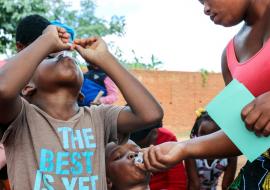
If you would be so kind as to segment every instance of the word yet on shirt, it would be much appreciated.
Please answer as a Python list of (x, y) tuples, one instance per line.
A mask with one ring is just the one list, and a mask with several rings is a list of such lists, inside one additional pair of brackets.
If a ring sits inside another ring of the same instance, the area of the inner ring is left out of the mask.
[(56, 152), (44, 148), (40, 150), (40, 160), (39, 169), (36, 173), (36, 177), (35, 181), (34, 190), (55, 190), (59, 189), (59, 181), (57, 186), (56, 181), (56, 177), (58, 181), (60, 175), (60, 183), (64, 186), (66, 190), (96, 190), (96, 183), (98, 179), (98, 175), (93, 175), (92, 162), (92, 158), (94, 155), (94, 151), (92, 151), (96, 148), (96, 144), (94, 141), (94, 136), (91, 128), (86, 128), (78, 130), (74, 130), (68, 127), (62, 127), (58, 128), (58, 132), (62, 138), (62, 144), (64, 149), (72, 150), (74, 151), (62, 151)]

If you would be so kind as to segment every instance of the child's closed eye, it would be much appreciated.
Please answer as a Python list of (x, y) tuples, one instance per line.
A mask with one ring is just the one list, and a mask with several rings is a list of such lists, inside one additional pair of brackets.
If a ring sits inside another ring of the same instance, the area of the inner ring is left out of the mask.
[(55, 56), (49, 55), (45, 58), (47, 59), (51, 59), (55, 58)]
[(121, 159), (124, 155), (125, 154), (119, 154), (121, 153), (117, 154), (113, 157), (113, 161), (116, 161)]

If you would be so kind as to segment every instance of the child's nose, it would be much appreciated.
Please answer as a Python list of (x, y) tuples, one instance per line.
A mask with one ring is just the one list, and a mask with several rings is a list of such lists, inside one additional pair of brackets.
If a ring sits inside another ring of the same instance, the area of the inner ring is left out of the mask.
[(210, 7), (207, 2), (204, 2), (204, 14), (209, 16), (211, 14)]
[(128, 159), (134, 159), (137, 155), (138, 157), (138, 154), (134, 152), (130, 152), (128, 156)]

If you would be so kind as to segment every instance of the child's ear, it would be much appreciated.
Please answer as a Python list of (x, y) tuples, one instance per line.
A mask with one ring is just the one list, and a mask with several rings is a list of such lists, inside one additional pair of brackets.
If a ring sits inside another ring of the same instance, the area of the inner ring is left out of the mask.
[(106, 177), (107, 184), (107, 188), (108, 190), (112, 190), (112, 182), (109, 177)]
[(22, 89), (21, 93), (24, 97), (28, 97), (33, 95), (35, 93), (36, 89), (35, 84), (30, 82), (31, 83), (29, 83)]
[(85, 97), (81, 91), (80, 92), (78, 98), (78, 102), (82, 102), (83, 101)]
[(24, 45), (20, 42), (17, 41), (16, 44), (17, 52), (19, 52), (25, 48), (25, 45)]

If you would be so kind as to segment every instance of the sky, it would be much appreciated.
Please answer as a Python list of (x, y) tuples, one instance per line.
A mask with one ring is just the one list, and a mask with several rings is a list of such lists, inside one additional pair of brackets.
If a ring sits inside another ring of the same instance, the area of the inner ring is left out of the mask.
[[(228, 28), (215, 25), (208, 17), (203, 14), (203, 7), (198, 0), (108, 0), (95, 0), (97, 5), (96, 16), (106, 19), (110, 19), (112, 15), (124, 16), (126, 20), (125, 34), (123, 37), (109, 36), (104, 39), (108, 42), (113, 41), (115, 45), (119, 47), (124, 53), (124, 58), (130, 61), (133, 57), (132, 50), (134, 50), (137, 56), (142, 58), (144, 62), (149, 63), (151, 55), (153, 55), (163, 62), (160, 70), (177, 71), (198, 71), (205, 69), (211, 72), (221, 72), (220, 62), (222, 52), (230, 39), (235, 35), (240, 26)], [(75, 8), (79, 6), (79, 1), (70, 1)], [(4, 57), (0, 55), (0, 59)]]
[(113, 37), (107, 37), (106, 40), (111, 40), (124, 51), (124, 54), (128, 59), (132, 57), (131, 54), (132, 48), (136, 53), (136, 55), (143, 57), (146, 62), (149, 62), (152, 54), (164, 63), (161, 70), (186, 71), (198, 71), (202, 69), (215, 72), (221, 72), (220, 62), (222, 53), (229, 40), (236, 34), (240, 27), (238, 26), (227, 28), (215, 25), (203, 12), (203, 7), (198, 0), (120, 0), (97, 0), (97, 16), (108, 19), (113, 15), (125, 16), (126, 20), (125, 36), (121, 38)]

